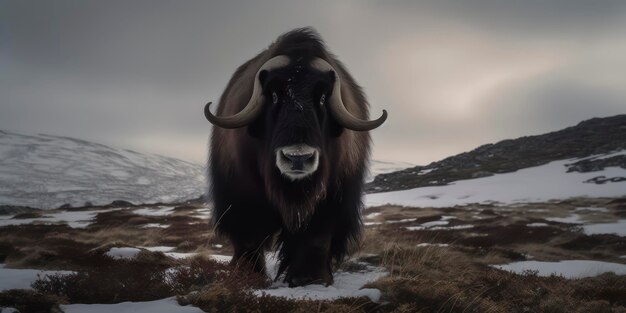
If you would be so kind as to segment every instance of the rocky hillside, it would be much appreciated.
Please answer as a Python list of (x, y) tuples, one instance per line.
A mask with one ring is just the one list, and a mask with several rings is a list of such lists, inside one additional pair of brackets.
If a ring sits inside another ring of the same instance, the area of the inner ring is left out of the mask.
[[(590, 119), (582, 122), (575, 126), (542, 135), (522, 137), (481, 146), (469, 152), (462, 153), (430, 164), (426, 166), (417, 166), (399, 171), (379, 175), (371, 182), (366, 185), (366, 193), (387, 191), (402, 190), (427, 186), (445, 185), (452, 181), (489, 176), (499, 173), (513, 172), (521, 169), (545, 164), (552, 161), (574, 158), (582, 158), (598, 154), (604, 154), (615, 151), (626, 150), (626, 115), (619, 115), (611, 117)], [(568, 171), (585, 172), (600, 170), (611, 165), (626, 168), (626, 154), (617, 154), (608, 157), (583, 159), (568, 165)], [(603, 183), (600, 179), (594, 183)]]

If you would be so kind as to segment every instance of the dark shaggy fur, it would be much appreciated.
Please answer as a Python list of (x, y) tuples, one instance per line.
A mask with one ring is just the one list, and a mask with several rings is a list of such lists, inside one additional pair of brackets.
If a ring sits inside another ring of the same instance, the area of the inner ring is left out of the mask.
[[(298, 115), (286, 109), (274, 109), (270, 100), (265, 103), (264, 111), (260, 118), (252, 124), (238, 129), (225, 129), (214, 127), (210, 145), (209, 174), (214, 204), (214, 221), (217, 232), (226, 236), (232, 241), (235, 250), (233, 262), (251, 267), (258, 272), (265, 271), (264, 252), (275, 242), (280, 251), (279, 276), (285, 273), (285, 279), (292, 286), (316, 282), (332, 283), (332, 261), (340, 262), (358, 241), (361, 229), (360, 210), (362, 206), (361, 197), (364, 174), (369, 157), (370, 143), (369, 133), (342, 129), (326, 111), (315, 106), (315, 94), (317, 86), (332, 86), (332, 81), (324, 83), (324, 74), (310, 70), (294, 71), (294, 66), (306, 66), (314, 58), (323, 58), (335, 68), (342, 83), (342, 99), (347, 109), (354, 115), (363, 119), (368, 119), (368, 105), (361, 89), (339, 61), (329, 53), (315, 31), (309, 28), (294, 30), (281, 36), (265, 50), (238, 68), (230, 80), (219, 102), (216, 115), (232, 115), (242, 110), (250, 98), (256, 73), (263, 63), (276, 55), (287, 55), (293, 61), (288, 67), (270, 75), (291, 75), (294, 79), (295, 100), (305, 104)], [(277, 146), (304, 142), (321, 149), (318, 171), (303, 181), (293, 182), (281, 176), (276, 167), (273, 151)], [(321, 82), (313, 87), (312, 79)]]

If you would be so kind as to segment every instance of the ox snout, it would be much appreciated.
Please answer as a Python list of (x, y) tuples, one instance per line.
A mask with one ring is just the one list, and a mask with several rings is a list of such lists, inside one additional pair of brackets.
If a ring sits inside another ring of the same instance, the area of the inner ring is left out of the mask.
[(319, 150), (310, 146), (303, 144), (297, 144), (299, 145), (294, 145), (283, 147), (276, 149), (276, 167), (280, 170), (281, 174), (293, 181), (302, 179), (312, 174), (317, 170), (319, 163)]

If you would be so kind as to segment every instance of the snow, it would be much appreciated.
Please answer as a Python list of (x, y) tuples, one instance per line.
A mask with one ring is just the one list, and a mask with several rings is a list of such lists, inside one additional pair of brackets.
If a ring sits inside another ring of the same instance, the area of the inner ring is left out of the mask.
[(566, 278), (579, 278), (596, 276), (606, 272), (613, 272), (618, 275), (622, 275), (626, 274), (626, 265), (624, 264), (606, 262), (589, 260), (565, 260), (557, 262), (529, 261), (516, 262), (503, 265), (491, 265), (496, 268), (520, 274), (521, 273), (528, 270), (537, 271), (539, 276), (549, 276), (553, 274), (560, 275)]
[[(197, 255), (197, 252), (172, 252), (176, 247), (160, 246), (155, 246), (153, 247), (114, 247), (109, 250), (104, 254), (116, 259), (131, 259), (136, 257), (141, 251), (141, 249), (145, 249), (149, 251), (156, 252), (163, 252), (167, 256), (176, 259), (183, 259), (190, 258)], [(232, 258), (231, 256), (214, 254), (209, 256), (216, 261), (224, 263), (230, 262)]]
[[(269, 288), (265, 289), (255, 290), (254, 294), (258, 296), (265, 295), (295, 299), (330, 300), (345, 297), (358, 297), (365, 296), (377, 303), (380, 299), (380, 291), (376, 289), (361, 288), (366, 284), (374, 281), (387, 275), (384, 269), (372, 266), (365, 263), (361, 263), (365, 266), (364, 270), (357, 272), (349, 272), (339, 271), (334, 273), (334, 284), (327, 287), (323, 285), (309, 285), (292, 288), (289, 288), (287, 283), (280, 281), (274, 282)], [(267, 273), (269, 277), (275, 277), (277, 273), (278, 265), (277, 253), (266, 253)]]
[(546, 220), (551, 221), (563, 223), (574, 224), (582, 224), (582, 228), (584, 233), (588, 235), (601, 234), (614, 234), (620, 236), (626, 236), (626, 219), (621, 219), (616, 222), (612, 223), (584, 223), (578, 214), (574, 214), (564, 218), (546, 218)]
[(543, 227), (550, 226), (546, 223), (542, 223), (536, 222), (538, 223), (530, 223), (525, 226), (529, 227)]
[(40, 277), (44, 277), (47, 275), (51, 275), (60, 274), (65, 275), (75, 273), (71, 271), (47, 271), (32, 269), (13, 269), (5, 268), (4, 264), (0, 264), (0, 291), (12, 289), (31, 289), (31, 283), (38, 279)]
[(552, 217), (544, 218), (548, 221), (563, 223), (574, 224), (578, 224), (582, 223), (581, 220), (580, 215), (576, 214), (574, 214), (567, 217), (561, 218), (563, 217)]
[(143, 228), (166, 228), (170, 227), (170, 225), (157, 223), (150, 223), (140, 226)]
[(382, 269), (370, 266), (365, 270), (360, 272), (345, 272), (339, 271), (334, 274), (334, 285), (327, 286), (316, 284), (290, 288), (285, 283), (279, 282), (275, 282), (271, 288), (253, 291), (255, 295), (260, 296), (264, 294), (272, 296), (294, 299), (329, 300), (345, 297), (359, 297), (364, 296), (370, 298), (371, 301), (376, 302), (380, 300), (381, 293), (378, 289), (366, 288), (361, 288), (366, 284), (374, 281), (387, 275)]
[(610, 211), (606, 208), (600, 207), (579, 207), (575, 208), (575, 211), (580, 212), (599, 212), (606, 213)]
[(449, 245), (450, 244), (445, 244), (427, 243), (420, 243), (415, 246), (417, 247), (427, 247), (431, 246), (438, 247), (448, 247)]
[[(426, 223), (419, 226), (413, 226), (405, 227), (406, 229), (411, 231), (422, 230), (452, 230), (469, 229), (474, 227), (474, 225), (465, 225), (445, 226), (432, 226), (436, 224), (430, 224), (430, 226), (426, 226), (424, 225), (429, 223)], [(432, 223), (434, 222), (429, 222)]]
[(141, 250), (137, 248), (125, 247), (113, 247), (108, 251), (104, 254), (111, 257), (115, 259), (131, 259), (136, 257), (137, 255)]
[(147, 247), (143, 246), (145, 247), (139, 247), (149, 251), (156, 252), (167, 252), (171, 251), (175, 249), (175, 247), (163, 246), (157, 246)]
[(607, 223), (589, 224), (583, 225), (583, 232), (588, 235), (601, 234), (614, 234), (620, 236), (626, 236), (626, 219), (622, 219), (615, 223)]
[(583, 158), (580, 160), (600, 160), (610, 158), (612, 157), (626, 155), (626, 150), (620, 150), (622, 151), (611, 152), (613, 153), (595, 155)]
[(440, 226), (449, 224), (449, 221), (444, 220), (440, 220), (438, 221), (434, 221), (428, 222), (421, 224), (423, 227), (428, 228), (435, 226)]
[(216, 261), (222, 263), (227, 263), (231, 261), (232, 257), (233, 256), (221, 255), (214, 254), (209, 256)]
[(164, 216), (169, 215), (174, 213), (173, 209), (175, 208), (171, 207), (166, 207), (160, 206), (162, 207), (154, 208), (145, 208), (134, 210), (133, 209), (133, 213), (140, 215), (149, 216)]
[(402, 223), (413, 222), (417, 220), (416, 218), (406, 218), (408, 219), (394, 220), (388, 220), (384, 222), (388, 224)]
[(377, 212), (375, 212), (373, 213), (368, 214), (364, 217), (367, 219), (372, 219), (376, 217), (381, 215), (383, 213)]
[(194, 252), (164, 252), (165, 255), (172, 258), (177, 259), (183, 259), (190, 258), (198, 254)]
[(210, 208), (201, 208), (203, 209), (198, 209), (194, 211), (198, 214), (192, 215), (192, 216), (196, 218), (203, 219), (210, 219), (212, 216), (212, 209)]
[(190, 306), (180, 306), (176, 301), (175, 297), (168, 298), (154, 301), (140, 302), (125, 302), (114, 304), (77, 304), (61, 305), (60, 307), (62, 312), (69, 313), (81, 313), (85, 312), (94, 313), (109, 313), (113, 312), (118, 313), (201, 313), (205, 312), (196, 307)]
[(23, 135), (0, 130), (0, 199), (0, 205), (13, 205), (28, 206), (46, 209), (56, 208), (64, 204), (80, 207), (89, 202), (95, 205), (104, 205), (116, 200), (124, 200), (136, 203), (148, 203), (181, 201), (202, 196), (206, 189), (204, 166), (172, 158), (149, 154), (142, 154), (132, 151), (110, 147), (77, 139), (46, 135)]
[(207, 220), (211, 218), (211, 216), (203, 215), (192, 215), (192, 217), (200, 219), (204, 219)]
[(615, 167), (608, 167), (601, 171), (585, 173), (572, 172), (568, 173), (565, 165), (577, 161), (578, 159), (554, 161), (544, 165), (519, 170), (514, 172), (473, 179), (457, 181), (449, 185), (423, 187), (407, 190), (370, 194), (365, 195), (365, 202), (367, 207), (374, 207), (388, 204), (415, 207), (447, 207), (477, 203), (500, 203), (505, 204), (543, 202), (547, 202), (554, 199), (565, 199), (573, 197), (620, 197), (626, 195), (626, 181), (601, 184), (585, 183), (583, 182), (597, 176), (616, 177), (626, 177), (626, 169)]
[(427, 169), (421, 170), (416, 174), (419, 175), (424, 175), (429, 173), (438, 169), (439, 168), (431, 168)]
[(456, 218), (453, 216), (440, 216), (440, 220), (427, 222), (421, 224), (417, 226), (409, 226), (404, 228), (411, 231), (422, 230), (449, 230), (464, 229), (473, 228), (473, 225), (466, 225), (446, 226), (444, 225), (448, 225), (450, 220)]
[(0, 216), (0, 227), (11, 225), (20, 225), (36, 223), (45, 224), (66, 224), (72, 228), (84, 228), (90, 225), (97, 214), (104, 212), (109, 212), (112, 210), (94, 210), (90, 211), (66, 211), (55, 213), (45, 213), (42, 217), (22, 219), (14, 219), (13, 216)]

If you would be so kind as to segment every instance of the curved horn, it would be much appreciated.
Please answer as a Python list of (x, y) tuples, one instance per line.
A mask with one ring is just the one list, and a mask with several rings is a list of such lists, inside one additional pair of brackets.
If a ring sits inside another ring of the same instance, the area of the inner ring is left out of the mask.
[(276, 68), (283, 67), (289, 64), (290, 60), (287, 56), (280, 55), (270, 59), (264, 63), (255, 75), (252, 95), (247, 105), (238, 113), (231, 116), (219, 117), (212, 114), (209, 109), (211, 102), (207, 103), (204, 109), (204, 114), (208, 121), (217, 126), (230, 129), (243, 127), (249, 124), (256, 119), (262, 110), (263, 96), (262, 88), (260, 84), (259, 76), (262, 71), (268, 71)]
[(382, 116), (375, 120), (367, 121), (369, 120), (363, 120), (355, 116), (348, 111), (343, 103), (341, 96), (341, 81), (335, 69), (326, 61), (320, 58), (317, 58), (312, 61), (311, 66), (316, 69), (322, 71), (333, 71), (335, 75), (335, 81), (330, 102), (330, 111), (332, 115), (337, 121), (341, 125), (346, 128), (356, 131), (368, 131), (376, 128), (383, 124), (387, 117), (387, 111), (383, 110)]

